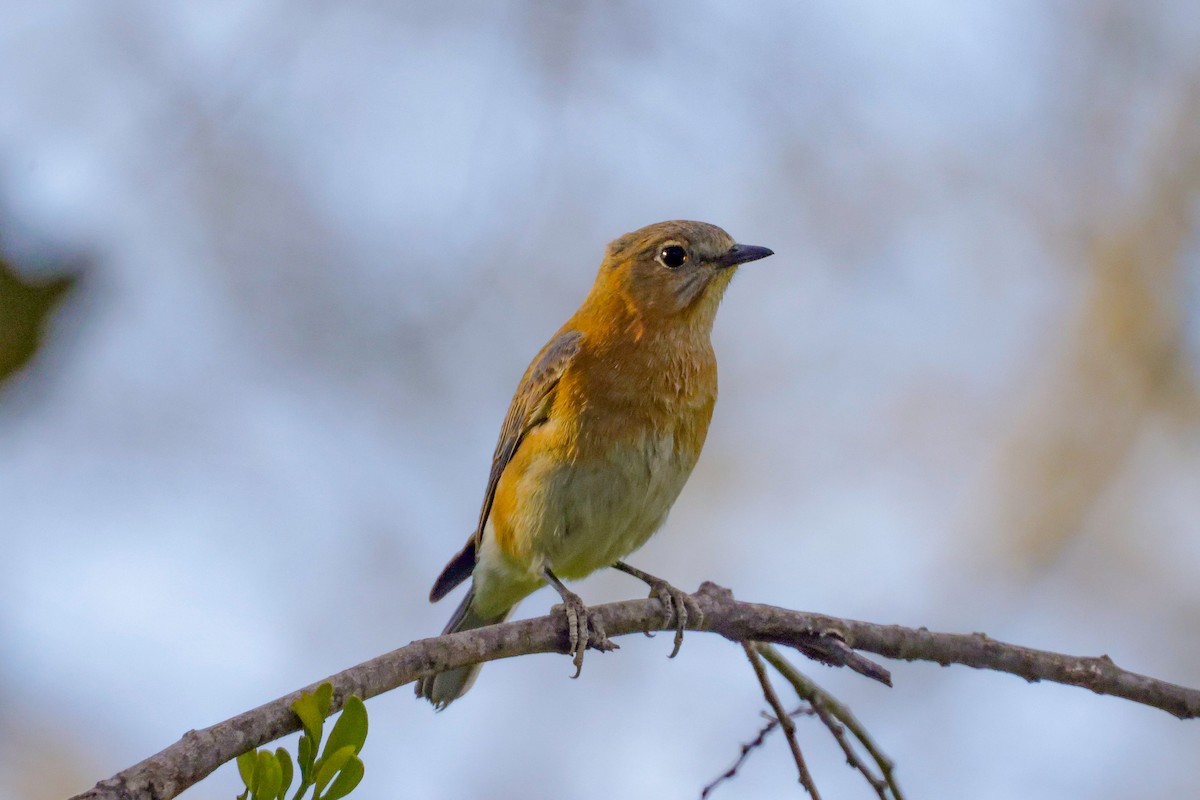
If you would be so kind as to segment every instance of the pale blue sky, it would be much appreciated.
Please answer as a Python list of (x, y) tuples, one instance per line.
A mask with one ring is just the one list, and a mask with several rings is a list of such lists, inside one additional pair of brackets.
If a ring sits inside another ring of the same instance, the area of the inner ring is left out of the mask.
[[(35, 713), (53, 748), (82, 759), (80, 790), (199, 728), (406, 642), (439, 632), (453, 605), (426, 603), (428, 585), (473, 526), (492, 448), (509, 396), (528, 360), (585, 294), (607, 240), (660, 218), (703, 218), (778, 254), (740, 273), (716, 322), (722, 393), (705, 455), (664, 530), (632, 562), (689, 590), (712, 578), (746, 599), (1095, 654), (1183, 683), (1200, 684), (1196, 638), (1200, 437), (1149, 430), (1117, 498), (1124, 534), (1098, 523), (1042, 571), (1015, 568), (987, 523), (996, 453), (1081, 297), (1082, 269), (1058, 235), (1124, 212), (1139, 194), (1138, 167), (1185, 75), (1196, 74), (1200, 23), (1184, 4), (1118, 5), (1107, 28), (1087, 4), (942, 3), (561, 5), (212, 2), (172, 3), (6, 3), (0, 35), (0, 191), (8, 252), (81, 254), (93, 263), (39, 365), (0, 396), (0, 489), (7, 578), (0, 582), (0, 676), (7, 686), (0, 740), (14, 741)], [(470, 696), (436, 717), (406, 689), (371, 702), (366, 778), (356, 797), (695, 797), (758, 729), (761, 698), (736, 646), (692, 634), (674, 662), (666, 639), (629, 638), (617, 654), (590, 657), (578, 682), (565, 659), (541, 657), (488, 666)], [(894, 760), (908, 796), (931, 798), (1175, 797), (1193, 785), (1200, 727), (1109, 698), (957, 668), (894, 664), (894, 690), (807, 664), (805, 669), (850, 703)], [(717, 798), (796, 796), (785, 746), (772, 741)], [(871, 797), (816, 726), (804, 724), (801, 738), (826, 797)], [(640, 584), (603, 574), (574, 587), (588, 602), (642, 595)], [(237, 779), (227, 767), (188, 796), (230, 797)], [(19, 785), (17, 756), (0, 757), (0, 793)], [(541, 592), (520, 613), (544, 613), (553, 599)], [(1095, 60), (1110, 34), (1129, 48)]]

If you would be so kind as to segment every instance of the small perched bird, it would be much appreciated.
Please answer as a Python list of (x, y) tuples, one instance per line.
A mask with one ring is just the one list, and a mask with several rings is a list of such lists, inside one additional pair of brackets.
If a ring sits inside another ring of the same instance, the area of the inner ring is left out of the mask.
[[(429, 598), (436, 602), (469, 577), (473, 583), (443, 632), (451, 633), (503, 622), (523, 598), (548, 583), (561, 595), (577, 678), (586, 648), (612, 650), (597, 617), (561, 581), (579, 579), (604, 567), (614, 567), (648, 583), (676, 628), (674, 656), (682, 640), (691, 598), (666, 582), (627, 565), (621, 560), (644, 544), (662, 524), (700, 456), (717, 396), (717, 365), (709, 336), (719, 302), (738, 265), (773, 255), (769, 248), (738, 244), (720, 227), (693, 221), (667, 221), (626, 234), (610, 244), (593, 287), (577, 311), (535, 357), (522, 378), (501, 429), (477, 526), (467, 543), (436, 579)], [(476, 665), (428, 676), (417, 682), (416, 693), (442, 708), (468, 691), (481, 667)]]

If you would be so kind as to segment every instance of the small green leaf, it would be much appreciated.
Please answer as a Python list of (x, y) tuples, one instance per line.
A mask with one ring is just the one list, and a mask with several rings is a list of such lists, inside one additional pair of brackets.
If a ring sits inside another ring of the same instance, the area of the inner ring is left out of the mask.
[(307, 735), (312, 739), (315, 752), (315, 745), (320, 742), (325, 715), (319, 710), (319, 702), (315, 694), (302, 693), (302, 697), (293, 702), (291, 707), (300, 719)]
[(255, 796), (263, 777), (263, 769), (259, 760), (260, 751), (253, 751), (253, 765), (251, 781), (249, 788), (249, 792), (252, 798)]
[(334, 776), (350, 759), (355, 757), (353, 745), (348, 745), (330, 754), (324, 755), (318, 765), (314, 782), (316, 795), (319, 795)]
[(364, 776), (364, 765), (361, 759), (355, 756), (350, 759), (340, 771), (337, 777), (330, 786), (328, 791), (322, 796), (321, 800), (339, 800), (355, 789)]
[(250, 751), (237, 756), (237, 767), (242, 781), (246, 788), (250, 789), (253, 783), (255, 767), (257, 763), (257, 755), (255, 751)]
[(298, 761), (300, 769), (302, 783), (307, 783), (311, 782), (312, 769), (315, 756), (314, 753), (315, 749), (311, 739), (306, 736), (302, 736), (299, 741), (298, 746)]
[(353, 746), (356, 755), (361, 751), (368, 732), (368, 722), (367, 713), (363, 701), (356, 696), (352, 696), (347, 699), (341, 715), (330, 733), (324, 749), (326, 753), (334, 752), (348, 745)]
[(257, 786), (254, 793), (257, 800), (275, 800), (278, 794), (282, 778), (282, 770), (274, 754), (267, 750), (263, 750), (258, 752), (257, 779)]
[(330, 711), (332, 704), (333, 688), (331, 683), (325, 682), (318, 687), (314, 695), (318, 703), (318, 708), (323, 719), (329, 716)]
[(294, 771), (292, 759), (290, 754), (285, 748), (281, 747), (275, 751), (276, 758), (281, 769), (281, 785), (277, 796), (278, 800), (282, 800), (290, 787), (294, 776)]

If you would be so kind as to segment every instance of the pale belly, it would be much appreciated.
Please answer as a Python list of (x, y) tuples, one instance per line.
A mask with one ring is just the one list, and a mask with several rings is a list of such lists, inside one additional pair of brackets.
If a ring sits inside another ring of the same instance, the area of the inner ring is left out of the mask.
[(575, 579), (612, 564), (640, 548), (663, 523), (692, 470), (694, 459), (686, 459), (677, 452), (673, 435), (645, 439), (636, 446), (614, 449), (607, 461), (585, 465), (558, 465), (546, 480), (547, 510), (540, 535), (534, 538), (535, 551), (560, 578)]
[(521, 518), (512, 521), (528, 532), (529, 557), (515, 561), (496, 548), (491, 523), (486, 526), (474, 580), (478, 599), (494, 607), (511, 605), (542, 585), (541, 572), (547, 565), (560, 579), (579, 579), (596, 570), (607, 567), (641, 547), (663, 522), (695, 465), (695, 459), (678, 452), (673, 434), (650, 437), (623, 447), (614, 447), (604, 459), (581, 464), (547, 460), (533, 462), (520, 479), (519, 490), (524, 496)]

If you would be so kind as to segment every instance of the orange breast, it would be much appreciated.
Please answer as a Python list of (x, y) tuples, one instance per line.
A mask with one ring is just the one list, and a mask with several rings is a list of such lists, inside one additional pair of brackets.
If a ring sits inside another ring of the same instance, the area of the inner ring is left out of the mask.
[(535, 570), (548, 563), (565, 578), (575, 578), (612, 563), (640, 546), (661, 524), (696, 462), (705, 439), (716, 396), (716, 366), (706, 337), (699, 348), (669, 347), (663, 340), (614, 340), (585, 333), (582, 349), (560, 379), (547, 422), (529, 432), (500, 479), (491, 515), (497, 546), (511, 561)]

